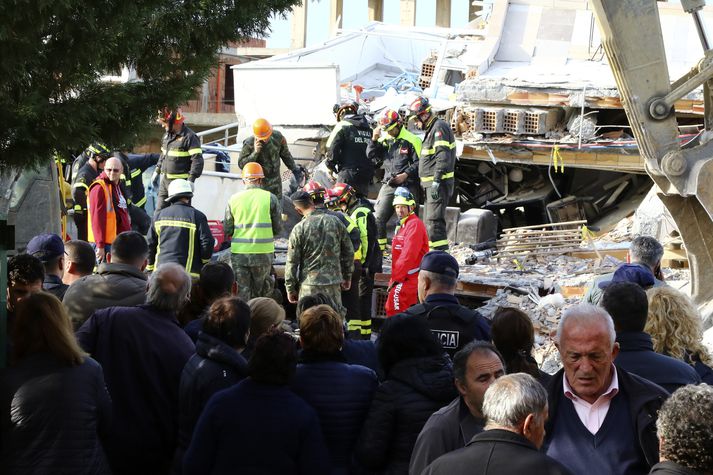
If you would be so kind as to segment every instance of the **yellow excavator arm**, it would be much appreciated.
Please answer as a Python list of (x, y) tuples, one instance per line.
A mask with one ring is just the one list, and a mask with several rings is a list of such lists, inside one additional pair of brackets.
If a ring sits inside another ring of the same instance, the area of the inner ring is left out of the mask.
[[(713, 99), (711, 92), (713, 73), (713, 56), (700, 14), (705, 0), (682, 0), (681, 5), (686, 12), (691, 13), (702, 44), (701, 60), (696, 67), (675, 82), (670, 81), (658, 8), (657, 0), (593, 0), (592, 4), (601, 33), (603, 47), (615, 77), (623, 105), (646, 165), (646, 170), (660, 190), (659, 195), (675, 221), (687, 250), (691, 272), (692, 297), (711, 326), (713, 311), (713, 279), (710, 274), (713, 270), (713, 160)], [(674, 102), (702, 85), (704, 89), (705, 129), (694, 146), (682, 148), (678, 140), (678, 126), (673, 107)]]

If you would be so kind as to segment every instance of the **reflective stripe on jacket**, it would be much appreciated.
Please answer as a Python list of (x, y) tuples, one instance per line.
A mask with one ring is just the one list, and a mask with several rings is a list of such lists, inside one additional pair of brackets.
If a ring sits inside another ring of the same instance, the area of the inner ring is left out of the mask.
[(367, 217), (371, 210), (365, 207), (358, 207), (349, 216), (352, 222), (347, 229), (348, 233), (351, 229), (352, 224), (359, 228), (361, 245), (357, 251), (355, 252), (354, 259), (364, 263), (366, 259), (368, 244)]
[(433, 118), (431, 123), (427, 126), (425, 136), (422, 144), (421, 155), (419, 162), (419, 174), (422, 186), (430, 186), (433, 181), (438, 182), (454, 178), (454, 170), (456, 158), (456, 147), (455, 138), (451, 129), (447, 122), (441, 119)]
[(190, 179), (194, 180), (202, 174), (204, 164), (202, 154), (200, 140), (193, 131), (184, 124), (179, 134), (167, 133), (163, 136), (161, 151), (162, 152), (157, 164), (157, 170), (163, 173), (169, 179)]
[(273, 227), (270, 213), (271, 193), (259, 188), (252, 188), (238, 192), (231, 197), (228, 205), (233, 217), (234, 229), (231, 241), (231, 253), (238, 254), (266, 254), (274, 252), (274, 242)]

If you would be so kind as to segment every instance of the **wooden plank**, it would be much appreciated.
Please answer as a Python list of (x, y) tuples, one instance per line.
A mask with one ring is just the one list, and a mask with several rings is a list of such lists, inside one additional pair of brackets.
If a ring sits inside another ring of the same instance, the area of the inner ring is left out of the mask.
[[(628, 249), (599, 249), (599, 252), (604, 256), (608, 255), (613, 257), (619, 260), (625, 261), (627, 257), (628, 253)], [(583, 259), (593, 259), (597, 258), (596, 252), (592, 250), (583, 250), (581, 251), (574, 251), (566, 254), (566, 255)]]

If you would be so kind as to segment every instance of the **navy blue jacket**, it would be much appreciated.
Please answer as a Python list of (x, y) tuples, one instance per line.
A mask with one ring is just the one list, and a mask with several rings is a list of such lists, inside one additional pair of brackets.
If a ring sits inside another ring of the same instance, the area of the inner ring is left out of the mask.
[(114, 422), (105, 446), (113, 472), (159, 472), (170, 466), (176, 447), (178, 427), (178, 396), (180, 377), (186, 363), (196, 350), (190, 339), (183, 331), (172, 313), (160, 311), (147, 303), (136, 307), (112, 307), (96, 311), (77, 332), (77, 338), (82, 348), (102, 365), (108, 389), (112, 399)]
[(222, 341), (205, 333), (200, 332), (196, 346), (196, 352), (184, 367), (180, 381), (179, 396), (179, 428), (178, 449), (174, 468), (180, 473), (183, 455), (190, 442), (193, 431), (200, 415), (211, 396), (219, 391), (230, 387), (247, 377), (247, 361), (235, 350)]
[(345, 338), (342, 349), (342, 354), (348, 364), (364, 366), (377, 372), (379, 367), (376, 346), (374, 342), (370, 340), (354, 340)]
[(682, 361), (655, 352), (651, 338), (646, 332), (618, 332), (616, 339), (620, 346), (620, 351), (615, 361), (616, 365), (625, 370), (648, 380), (662, 387), (671, 393), (680, 387), (689, 384), (697, 384), (701, 382), (701, 378), (693, 367)]
[(228, 389), (216, 393), (209, 401), (198, 422), (189, 448), (184, 459), (183, 471), (185, 475), (235, 474), (248, 475), (321, 475), (330, 473), (329, 456), (324, 441), (316, 412), (303, 400), (286, 387), (259, 383), (248, 378)]
[(373, 396), (378, 384), (375, 372), (362, 366), (347, 364), (341, 355), (321, 355), (304, 351), (294, 379), (292, 383), (292, 390), (301, 397), (317, 411), (325, 441), (329, 450), (332, 467), (332, 474), (348, 474), (354, 447), (369, 410)]

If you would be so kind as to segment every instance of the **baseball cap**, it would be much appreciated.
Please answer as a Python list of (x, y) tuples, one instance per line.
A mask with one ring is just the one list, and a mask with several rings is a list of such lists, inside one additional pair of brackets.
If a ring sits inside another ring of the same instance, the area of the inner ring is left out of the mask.
[(42, 234), (36, 236), (31, 239), (27, 246), (26, 253), (38, 258), (44, 263), (48, 262), (55, 258), (65, 254), (65, 250), (64, 243), (58, 235), (54, 234)]
[(629, 282), (637, 284), (645, 289), (652, 287), (655, 283), (655, 278), (651, 270), (648, 268), (639, 264), (622, 264), (615, 272), (611, 280), (607, 282), (602, 282), (598, 284), (599, 288), (604, 289), (610, 285), (619, 282)]
[(455, 258), (447, 252), (439, 250), (433, 250), (424, 255), (420, 265), (420, 270), (428, 271), (457, 278), (459, 274), (459, 265)]

